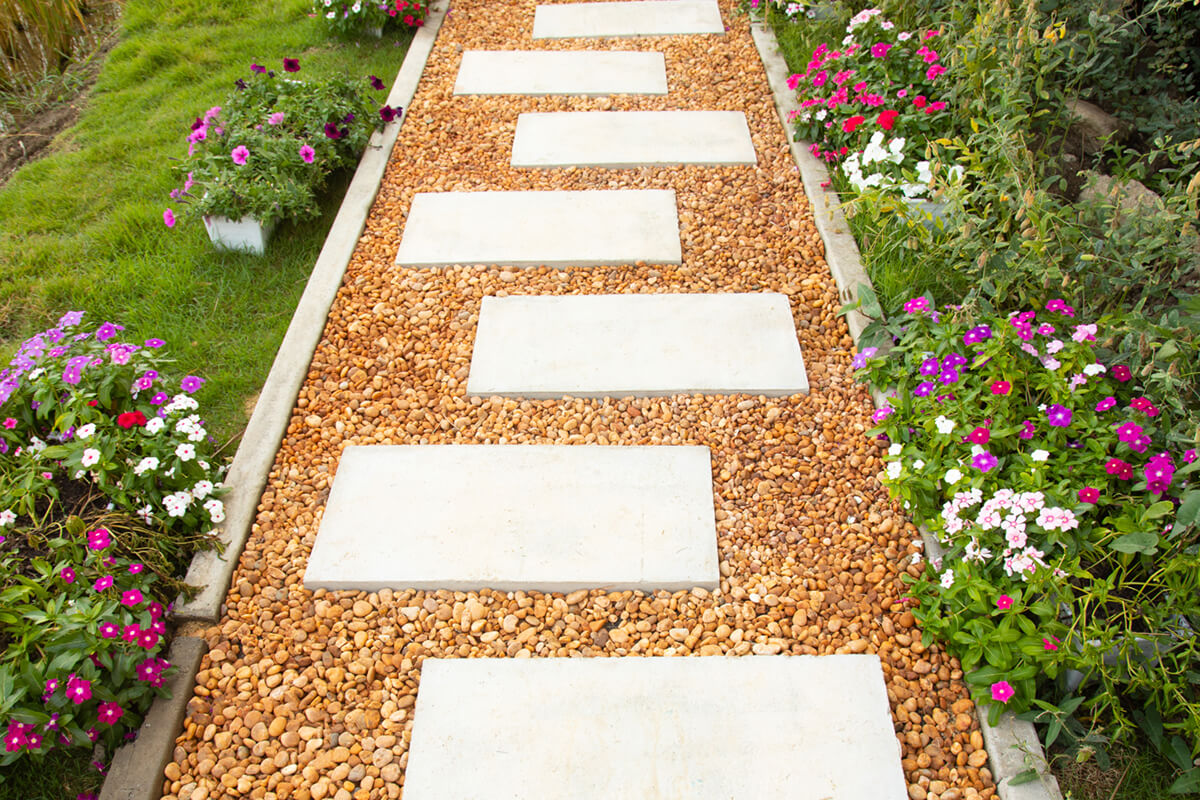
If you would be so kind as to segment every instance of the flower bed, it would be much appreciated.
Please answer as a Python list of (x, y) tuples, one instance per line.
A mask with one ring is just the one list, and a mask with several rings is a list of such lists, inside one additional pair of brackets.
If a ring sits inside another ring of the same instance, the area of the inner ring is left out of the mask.
[(179, 578), (192, 552), (210, 543), (210, 529), (224, 519), (220, 478), (223, 473), (192, 394), (204, 384), (196, 375), (168, 383), (163, 340), (125, 341), (122, 326), (106, 322), (92, 330), (81, 329), (82, 313), (70, 312), (54, 327), (25, 341), (0, 377), (0, 691), (0, 727), (5, 734), (1, 765), (99, 741), (111, 747), (129, 737), (163, 683), (169, 601), (184, 587)]
[(422, 27), (428, 12), (428, 2), (424, 0), (388, 0), (384, 2), (364, 0), (349, 3), (332, 0), (313, 0), (313, 15), (319, 18), (327, 29), (339, 35), (358, 35), (365, 31), (375, 30), (380, 32), (390, 25), (399, 24), (409, 28)]

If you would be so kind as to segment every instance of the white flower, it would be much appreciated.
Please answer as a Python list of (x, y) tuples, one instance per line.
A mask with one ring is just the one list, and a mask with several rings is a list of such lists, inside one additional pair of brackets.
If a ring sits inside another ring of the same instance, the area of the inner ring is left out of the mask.
[(361, 11), (361, 3), (356, 1), (352, 7), (352, 12), (356, 14)]
[(206, 430), (202, 427), (197, 427), (187, 437), (189, 441), (196, 442), (202, 441), (207, 436)]
[(949, 589), (954, 583), (955, 579), (955, 575), (952, 569), (946, 569), (942, 574), (940, 580), (941, 586), (946, 589)]
[(213, 498), (204, 503), (204, 508), (209, 512), (211, 521), (216, 524), (224, 521), (225, 516), (223, 503), (220, 500)]
[(150, 505), (146, 505), (136, 511), (136, 514), (147, 524), (153, 523), (154, 519), (153, 510)]
[(903, 449), (903, 444), (898, 442), (890, 444), (888, 451), (888, 456), (896, 456), (900, 455)]
[(921, 552), (914, 552), (910, 558), (910, 563), (915, 565), (921, 563), (923, 558)]
[(1106, 372), (1106, 368), (1100, 363), (1093, 363), (1085, 366), (1083, 369), (1083, 373), (1088, 376), (1094, 376), (1098, 374), (1102, 374)]
[(935, 424), (939, 433), (943, 434), (950, 434), (956, 426), (955, 422), (942, 415), (935, 419)]
[(909, 40), (912, 36), (912, 32), (902, 32), (896, 35), (899, 41), (905, 41)]
[(76, 438), (83, 440), (88, 439), (95, 434), (96, 427), (94, 423), (87, 423), (78, 428), (75, 433)]
[(99, 462), (101, 454), (99, 450), (93, 448), (89, 448), (84, 450), (81, 460), (81, 466), (86, 467), (92, 466)]
[(956, 468), (951, 468), (946, 473), (944, 477), (945, 482), (949, 485), (955, 485), (961, 480), (963, 476), (960, 470)]
[(143, 458), (134, 468), (135, 475), (142, 476), (145, 472), (154, 470), (158, 468), (160, 462), (157, 458), (150, 456)]
[(31, 437), (31, 441), (28, 450), (36, 457), (40, 456), (40, 454), (47, 446), (46, 442), (35, 435)]
[(980, 548), (975, 538), (972, 538), (965, 549), (965, 559), (969, 561), (978, 561), (982, 562), (992, 557), (991, 551), (987, 547)]
[(185, 462), (192, 460), (195, 456), (195, 447), (191, 444), (184, 443), (177, 446), (175, 450), (175, 455), (181, 460)]
[(915, 470), (921, 470), (925, 467), (925, 463), (922, 459), (918, 459), (912, 463)]
[(893, 480), (897, 480), (900, 476), (903, 464), (899, 461), (893, 461), (888, 464), (886, 468), (886, 473), (889, 479)]
[(1049, 451), (1042, 449), (1034, 450), (1030, 455), (1031, 459), (1036, 462), (1043, 462), (1047, 460), (1049, 456)]
[(9, 509), (7, 509), (0, 513), (0, 527), (4, 527), (13, 524), (17, 518), (15, 513)]
[(195, 484), (191, 491), (192, 495), (197, 499), (202, 499), (211, 494), (214, 488), (213, 484), (207, 480), (201, 480)]
[(157, 417), (153, 417), (148, 420), (144, 427), (145, 431), (151, 434), (157, 434), (164, 428), (165, 424), (162, 418)]

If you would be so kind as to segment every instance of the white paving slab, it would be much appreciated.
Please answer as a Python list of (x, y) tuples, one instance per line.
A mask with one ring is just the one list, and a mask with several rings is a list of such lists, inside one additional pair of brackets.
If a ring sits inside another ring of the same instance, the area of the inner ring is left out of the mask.
[(710, 457), (707, 447), (660, 446), (656, 447), (489, 445), (435, 445), (431, 446), (350, 446), (343, 452), (304, 578), (306, 588), (373, 590), (391, 588), (571, 591), (579, 588), (664, 589), (716, 588), (719, 582)]
[(643, 165), (721, 165), (756, 164), (756, 155), (744, 113), (732, 111), (643, 111), (621, 112), (586, 112), (524, 113), (518, 117), (511, 162), (516, 167), (594, 166), (616, 168)]
[(404, 789), (405, 800), (461, 800), (483, 798), (558, 800), (610, 800), (614, 798), (656, 798), (678, 800), (831, 800), (906, 800), (907, 794), (880, 662), (876, 655), (831, 655), (827, 656), (488, 659), (425, 659), (422, 666)]
[(716, 0), (641, 0), (632, 2), (580, 2), (536, 6), (533, 33), (533, 39), (648, 36), (686, 34), (723, 34), (725, 30)]
[(483, 297), (467, 386), (468, 394), (544, 398), (565, 396), (604, 397), (743, 393), (776, 397), (809, 392), (802, 352), (797, 340), (788, 298), (782, 294), (685, 294)]
[(455, 95), (597, 95), (630, 94), (665, 95), (668, 90), (664, 54), (656, 52), (581, 51), (467, 51), (463, 55), (454, 90)]
[(408, 216), (396, 261), (401, 266), (419, 267), (471, 264), (572, 267), (639, 263), (680, 264), (682, 257), (674, 190), (594, 190), (584, 191), (452, 192), (416, 194)]

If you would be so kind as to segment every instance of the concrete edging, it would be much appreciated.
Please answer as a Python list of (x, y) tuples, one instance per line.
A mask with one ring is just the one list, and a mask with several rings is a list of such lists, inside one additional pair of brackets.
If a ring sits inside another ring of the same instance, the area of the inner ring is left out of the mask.
[[(789, 114), (800, 110), (793, 91), (787, 87), (788, 69), (773, 31), (764, 23), (752, 22), (751, 32), (762, 62), (793, 157), (800, 171), (805, 191), (813, 208), (816, 226), (825, 246), (825, 258), (838, 288), (840, 300), (844, 303), (857, 302), (860, 286), (871, 288), (872, 284), (864, 269), (856, 242), (850, 233), (836, 193), (825, 189), (830, 176), (826, 166), (812, 155), (805, 144), (794, 140), (790, 131)], [(1004, 713), (996, 726), (989, 725), (986, 712), (977, 706), (976, 711), (989, 757), (989, 765), (1001, 800), (1063, 800), (1055, 776), (1043, 771), (1040, 781), (1011, 786), (1011, 779), (1031, 766), (1046, 764), (1044, 751), (1032, 723), (1019, 720), (1011, 713)], [(853, 338), (857, 342), (870, 320), (856, 308), (845, 314)], [(941, 549), (936, 539), (922, 525), (921, 532), (927, 554), (934, 558)], [(872, 398), (878, 408), (885, 400), (881, 393), (873, 392)], [(1027, 753), (1034, 764), (1026, 765)]]
[[(174, 613), (178, 623), (213, 623), (219, 618), (224, 597), (256, 516), (258, 502), (292, 414), (292, 410), (337, 293), (380, 186), (406, 114), (373, 135), (363, 155), (307, 283), (224, 481), (231, 489), (225, 497), (226, 521), (217, 532), (225, 552), (203, 551), (192, 559), (185, 581), (205, 587), (191, 601), (178, 603)], [(163, 771), (170, 759), (207, 643), (201, 638), (181, 635), (175, 637), (167, 657), (178, 669), (167, 684), (170, 694), (155, 700), (138, 732), (138, 739), (116, 751), (99, 800), (157, 800), (162, 796)], [(424, 24), (412, 41), (386, 102), (406, 109), (412, 101), (448, 7), (446, 0), (434, 0)]]

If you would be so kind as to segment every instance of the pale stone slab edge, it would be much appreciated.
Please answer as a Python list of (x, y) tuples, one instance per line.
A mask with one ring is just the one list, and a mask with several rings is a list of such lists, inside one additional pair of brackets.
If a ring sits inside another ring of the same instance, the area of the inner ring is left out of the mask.
[(168, 696), (155, 699), (140, 728), (136, 740), (120, 748), (115, 754), (100, 794), (100, 800), (159, 800), (163, 793), (164, 771), (173, 754), (177, 732), (181, 729), (197, 672), (208, 647), (204, 639), (185, 636), (175, 636), (167, 658), (178, 671), (167, 681)]
[[(373, 136), (364, 153), (308, 281), (224, 481), (232, 490), (224, 497), (226, 521), (217, 534), (225, 552), (203, 551), (193, 559), (186, 577), (187, 584), (204, 587), (191, 601), (176, 603), (176, 619), (216, 622), (233, 572), (255, 518), (258, 501), (290, 419), (295, 400), (304, 381), (312, 355), (322, 335), (329, 312), (366, 221), (407, 113), (400, 119)], [(441, 0), (435, 0), (423, 27), (415, 35), (388, 97), (387, 104), (407, 108), (413, 99), (448, 6)]]
[[(827, 263), (838, 287), (840, 300), (845, 304), (858, 300), (859, 286), (873, 287), (864, 269), (856, 242), (850, 233), (836, 193), (822, 188), (821, 184), (829, 180), (828, 169), (807, 150), (807, 143), (793, 141), (788, 112), (800, 110), (793, 91), (787, 88), (786, 82), (789, 72), (773, 31), (762, 23), (752, 23), (751, 29), (793, 157), (801, 173), (804, 189), (813, 206), (815, 222), (825, 247)], [(1055, 776), (1043, 771), (1040, 781), (1016, 786), (1009, 785), (1012, 778), (1026, 769), (1025, 752), (1029, 753), (1035, 766), (1046, 764), (1044, 751), (1032, 723), (1019, 720), (1011, 713), (1003, 714), (996, 726), (988, 725), (987, 712), (977, 706), (977, 713), (989, 758), (989, 764), (1001, 800), (1063, 800)], [(852, 335), (856, 342), (871, 320), (856, 309), (845, 315)], [(922, 527), (922, 539), (931, 558), (940, 548), (935, 537)], [(885, 400), (881, 393), (872, 392), (876, 407), (883, 405)], [(816, 207), (823, 200), (823, 208)]]

